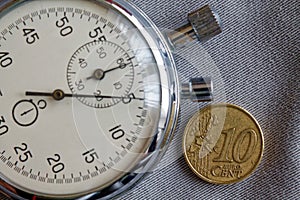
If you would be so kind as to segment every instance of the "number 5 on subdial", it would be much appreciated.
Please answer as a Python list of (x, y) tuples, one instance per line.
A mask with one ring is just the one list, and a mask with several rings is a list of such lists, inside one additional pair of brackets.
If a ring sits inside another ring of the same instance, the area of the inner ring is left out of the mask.
[(95, 97), (98, 102), (99, 100), (99, 102), (103, 100), (103, 97), (101, 97), (102, 94), (101, 90), (96, 90), (98, 91), (94, 92)]

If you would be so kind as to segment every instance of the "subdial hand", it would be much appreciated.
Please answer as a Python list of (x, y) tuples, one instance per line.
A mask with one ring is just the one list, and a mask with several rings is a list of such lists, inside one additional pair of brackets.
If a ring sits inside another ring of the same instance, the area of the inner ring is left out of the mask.
[(121, 97), (121, 96), (100, 95), (79, 94), (75, 94), (65, 93), (61, 90), (59, 89), (57, 89), (53, 91), (55, 92), (35, 92), (29, 91), (25, 92), (25, 95), (28, 96), (42, 96), (51, 97), (55, 100), (59, 101), (64, 99), (65, 98), (97, 98), (110, 99), (114, 99), (131, 100), (140, 100), (142, 101), (146, 99), (142, 98), (138, 98), (131, 94), (131, 95)]
[(98, 80), (102, 80), (105, 76), (106, 73), (114, 71), (118, 69), (124, 69), (126, 66), (126, 64), (122, 63), (121, 62), (120, 66), (110, 69), (105, 71), (101, 69), (96, 69), (93, 74), (93, 75), (87, 78), (87, 80), (94, 79)]

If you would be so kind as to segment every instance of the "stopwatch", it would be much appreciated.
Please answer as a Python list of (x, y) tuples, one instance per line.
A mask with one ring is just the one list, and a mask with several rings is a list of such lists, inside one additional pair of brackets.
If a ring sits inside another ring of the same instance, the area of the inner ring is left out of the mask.
[(0, 5), (0, 186), (2, 193), (11, 198), (20, 199), (110, 199), (128, 190), (144, 177), (158, 162), (167, 148), (175, 128), (181, 96), (196, 101), (211, 100), (211, 81), (204, 78), (194, 78), (188, 83), (180, 84), (171, 49), (179, 47), (196, 38), (206, 40), (219, 33), (220, 29), (213, 13), (208, 6), (189, 15), (189, 23), (172, 32), (162, 34), (142, 11), (127, 1), (117, 0), (2, 0)]

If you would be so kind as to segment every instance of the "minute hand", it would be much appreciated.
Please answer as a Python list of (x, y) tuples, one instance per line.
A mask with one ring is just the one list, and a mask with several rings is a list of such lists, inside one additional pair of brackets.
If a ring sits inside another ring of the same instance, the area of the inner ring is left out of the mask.
[(138, 98), (133, 95), (131, 95), (123, 97), (119, 96), (103, 95), (95, 95), (83, 94), (79, 94), (65, 93), (61, 90), (58, 89), (53, 92), (35, 92), (29, 91), (25, 92), (25, 95), (28, 96), (46, 96), (51, 97), (56, 100), (59, 101), (64, 99), (65, 98), (96, 98), (115, 99), (131, 99), (140, 100), (144, 100), (144, 98)]

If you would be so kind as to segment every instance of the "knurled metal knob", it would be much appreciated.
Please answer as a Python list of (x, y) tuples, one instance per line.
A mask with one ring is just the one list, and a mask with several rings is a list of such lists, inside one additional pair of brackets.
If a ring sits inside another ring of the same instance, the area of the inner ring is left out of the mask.
[(213, 84), (211, 78), (207, 77), (206, 78), (200, 77), (196, 78), (192, 78), (188, 83), (183, 83), (181, 86), (181, 97), (184, 99), (189, 99), (194, 102), (198, 102), (211, 101), (213, 100)]
[(212, 10), (209, 5), (207, 5), (203, 7), (188, 14), (188, 19), (189, 23), (186, 24), (171, 32), (167, 35), (171, 44), (176, 48), (180, 47), (184, 47), (188, 45), (190, 43), (195, 40), (198, 40), (202, 42), (205, 42), (209, 40), (222, 32), (221, 22), (219, 17), (213, 8)]

